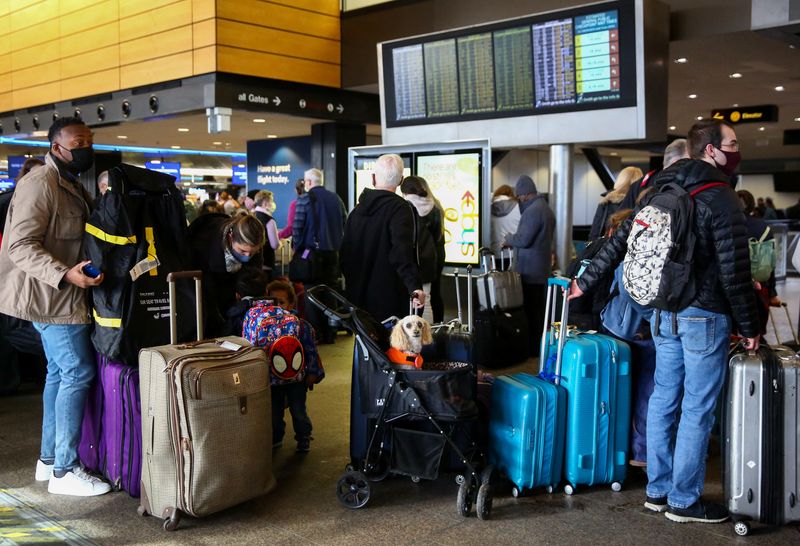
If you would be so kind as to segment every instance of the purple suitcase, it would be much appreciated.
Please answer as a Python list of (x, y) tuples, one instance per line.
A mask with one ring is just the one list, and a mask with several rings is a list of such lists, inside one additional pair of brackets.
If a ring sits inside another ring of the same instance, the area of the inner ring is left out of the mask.
[[(127, 491), (132, 497), (140, 496), (142, 455), (141, 446), (141, 418), (138, 369), (111, 360), (102, 355), (98, 355), (97, 396), (101, 402), (87, 403), (83, 424), (83, 435), (79, 451), (85, 466), (101, 472), (114, 488)], [(95, 451), (97, 464), (92, 467)], [(94, 451), (90, 446), (93, 442), (98, 448)], [(95, 440), (99, 435), (99, 441)]]
[(98, 380), (92, 382), (86, 401), (82, 423), (82, 434), (78, 449), (80, 460), (87, 469), (96, 473), (102, 473), (102, 463), (105, 455), (104, 444), (101, 440), (102, 432), (103, 392)]

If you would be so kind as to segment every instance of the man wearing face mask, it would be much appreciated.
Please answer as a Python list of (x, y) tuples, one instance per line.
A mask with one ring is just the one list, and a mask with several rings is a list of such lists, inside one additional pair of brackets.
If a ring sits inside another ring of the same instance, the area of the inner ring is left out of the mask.
[[(647, 418), (647, 486), (645, 507), (655, 512), (665, 512), (668, 519), (679, 522), (720, 523), (729, 517), (725, 507), (702, 500), (708, 439), (714, 422), (714, 409), (726, 375), (730, 333), (736, 331), (743, 337), (748, 350), (758, 349), (759, 323), (751, 276), (746, 220), (733, 187), (718, 184), (695, 195), (694, 230), (697, 237), (693, 257), (693, 274), (697, 288), (694, 299), (688, 307), (676, 312), (656, 310), (650, 326), (656, 347), (655, 388), (649, 402)], [(733, 128), (715, 119), (694, 124), (688, 135), (689, 159), (682, 160), (655, 176), (654, 187), (671, 181), (690, 191), (712, 182), (729, 182), (740, 160), (739, 148)], [(614, 270), (624, 257), (632, 220), (632, 215), (606, 243), (580, 277), (571, 284), (570, 299), (593, 287), (604, 274)]]
[(43, 167), (33, 170), (19, 181), (10, 205), (0, 252), (0, 312), (33, 322), (41, 337), (48, 362), (43, 398), (43, 417), (41, 450), (35, 473), (36, 481), (49, 481), (49, 493), (78, 496), (92, 496), (110, 491), (108, 484), (88, 474), (79, 463), (77, 449), (80, 438), (85, 399), (95, 372), (95, 358), (90, 339), (90, 320), (87, 288), (103, 283), (103, 274), (93, 277), (84, 273), (83, 244), (84, 227), (91, 208), (91, 198), (78, 180), (78, 175), (93, 165), (93, 134), (80, 119), (59, 118), (49, 129), (50, 148)]

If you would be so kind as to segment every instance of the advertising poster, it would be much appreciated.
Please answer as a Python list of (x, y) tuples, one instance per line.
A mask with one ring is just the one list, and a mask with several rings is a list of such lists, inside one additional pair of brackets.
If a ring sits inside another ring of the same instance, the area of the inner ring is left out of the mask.
[(445, 249), (447, 263), (457, 265), (478, 265), (481, 236), (480, 229), (480, 152), (475, 152), (453, 154), (417, 156), (417, 175), (425, 179), (428, 183), (434, 195), (440, 202), (444, 210)]
[(279, 228), (285, 227), (290, 203), (297, 198), (295, 187), (296, 181), (304, 176), (304, 172), (311, 168), (311, 137), (297, 137), (292, 138), (251, 141), (247, 142), (247, 190), (268, 190), (272, 192), (277, 207), (273, 214)]

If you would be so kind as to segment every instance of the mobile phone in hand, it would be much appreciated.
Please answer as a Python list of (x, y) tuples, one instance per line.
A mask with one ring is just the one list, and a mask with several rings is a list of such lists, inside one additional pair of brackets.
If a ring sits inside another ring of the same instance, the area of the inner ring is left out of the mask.
[(82, 270), (83, 274), (91, 278), (96, 278), (102, 273), (92, 264), (90, 263), (83, 266)]

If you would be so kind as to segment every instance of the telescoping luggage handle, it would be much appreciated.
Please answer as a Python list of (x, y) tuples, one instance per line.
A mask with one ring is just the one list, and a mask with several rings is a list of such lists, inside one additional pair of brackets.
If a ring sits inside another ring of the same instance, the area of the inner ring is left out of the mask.
[[(491, 271), (497, 271), (496, 257), (495, 256), (491, 249), (485, 247), (480, 249), (481, 263), (484, 273), (488, 273)], [(510, 271), (513, 266), (513, 261), (514, 255), (512, 247), (501, 247), (501, 271)], [(506, 266), (505, 257), (506, 251), (508, 251), (508, 261)], [(489, 267), (489, 260), (491, 260), (491, 270)]]
[(167, 279), (169, 290), (170, 333), (170, 344), (177, 344), (177, 294), (175, 288), (175, 281), (179, 279), (194, 279), (195, 283), (196, 317), (197, 322), (196, 327), (198, 341), (203, 340), (203, 314), (202, 291), (202, 271), (168, 272)]
[(541, 341), (540, 352), (540, 371), (545, 372), (546, 364), (549, 359), (549, 355), (547, 351), (549, 346), (547, 338), (548, 331), (555, 322), (555, 316), (557, 305), (557, 292), (559, 288), (563, 295), (563, 302), (560, 321), (556, 359), (556, 364), (554, 374), (554, 382), (560, 385), (560, 379), (562, 364), (563, 349), (565, 344), (568, 332), (568, 325), (567, 323), (569, 302), (568, 297), (571, 280), (561, 277), (548, 278), (546, 300), (545, 319)]

